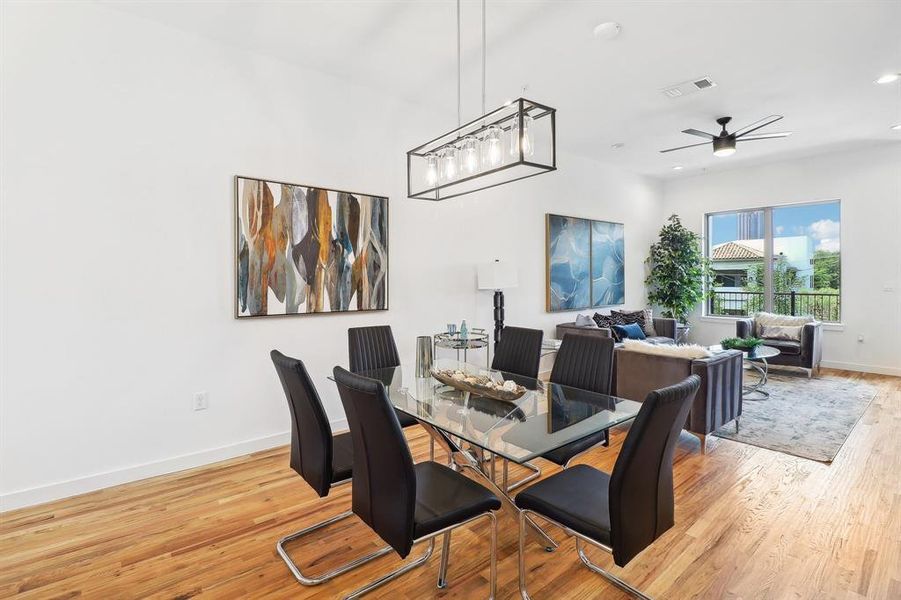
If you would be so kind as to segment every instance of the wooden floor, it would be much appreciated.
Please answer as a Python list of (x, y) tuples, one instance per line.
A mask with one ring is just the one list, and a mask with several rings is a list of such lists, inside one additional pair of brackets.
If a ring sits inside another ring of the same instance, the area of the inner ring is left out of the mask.
[[(700, 455), (698, 441), (683, 432), (675, 460), (676, 526), (624, 568), (611, 570), (655, 598), (901, 598), (901, 378), (824, 370), (829, 375), (865, 379), (880, 391), (831, 466), (725, 440), (710, 440), (707, 455)], [(326, 585), (306, 589), (295, 582), (275, 552), (276, 538), (349, 508), (349, 486), (321, 501), (289, 468), (285, 447), (209, 466), (0, 515), (0, 597), (47, 598), (335, 598), (399, 564), (397, 556), (388, 556)], [(379, 590), (373, 597), (414, 598), (486, 598), (488, 537), (478, 522), (454, 534), (447, 590), (435, 589), (440, 545), (430, 562)], [(564, 541), (559, 531), (549, 530), (562, 544), (554, 555), (531, 543), (527, 551), (530, 591), (535, 599), (626, 597), (579, 564), (572, 541)], [(307, 570), (319, 571), (378, 547), (378, 540), (354, 516), (295, 552)], [(503, 512), (500, 521), (498, 598), (518, 598), (515, 521)], [(581, 461), (610, 471), (627, 430), (616, 430), (609, 449), (596, 449)], [(416, 427), (409, 439), (418, 461), (427, 457), (427, 437)], [(611, 558), (598, 550), (590, 553), (599, 564), (612, 566)], [(546, 474), (558, 468), (543, 462)]]

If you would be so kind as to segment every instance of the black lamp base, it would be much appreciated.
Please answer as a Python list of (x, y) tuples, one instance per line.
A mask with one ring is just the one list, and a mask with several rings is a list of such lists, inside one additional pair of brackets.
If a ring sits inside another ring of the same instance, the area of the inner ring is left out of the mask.
[(504, 296), (503, 291), (497, 289), (494, 293), (494, 320), (495, 322), (494, 337), (495, 346), (500, 341), (502, 332), (504, 325)]

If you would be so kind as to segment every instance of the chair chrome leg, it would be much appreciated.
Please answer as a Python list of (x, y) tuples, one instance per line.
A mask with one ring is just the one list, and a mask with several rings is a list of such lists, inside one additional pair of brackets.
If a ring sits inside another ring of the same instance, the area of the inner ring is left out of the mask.
[(353, 511), (348, 511), (279, 539), (276, 545), (277, 551), (297, 581), (306, 586), (313, 586), (323, 583), (392, 551), (391, 547), (387, 546), (367, 555), (349, 562), (322, 575), (315, 577), (304, 575), (291, 558), (284, 547), (287, 543), (349, 517), (353, 515)]
[(519, 516), (519, 539), (518, 543), (519, 561), (519, 588), (522, 600), (530, 600), (526, 585), (525, 549), (526, 527), (527, 520), (525, 511), (522, 511)]
[(737, 433), (739, 432), (739, 428), (740, 420), (741, 416), (740, 415), (736, 417), (735, 422), (735, 432)]
[(440, 563), (437, 587), (441, 589), (445, 588), (447, 584), (447, 573), (450, 549), (451, 532), (449, 531), (443, 535), (443, 541), (441, 558)]
[[(475, 516), (465, 521), (435, 532), (429, 536), (414, 540), (414, 544), (429, 540), (429, 545), (425, 553), (413, 561), (354, 591), (345, 597), (345, 600), (352, 600), (358, 598), (395, 579), (409, 571), (425, 563), (433, 553), (436, 537), (445, 534), (443, 552), (442, 557), (448, 556), (450, 532), (456, 528), (461, 527), (479, 519), (487, 517), (491, 519), (490, 574), (490, 583), (491, 587), (489, 599), (493, 600), (496, 592), (496, 538), (497, 524), (496, 517), (492, 510)], [(446, 559), (442, 558), (439, 576), (446, 575)]]
[(644, 600), (651, 600), (649, 597), (619, 578), (603, 569), (591, 562), (585, 553), (582, 546), (581, 540), (577, 537), (576, 542), (577, 552), (583, 564), (594, 572), (599, 574), (616, 586), (637, 598)]
[(428, 548), (425, 553), (413, 561), (356, 590), (345, 597), (345, 600), (352, 600), (358, 598), (387, 583), (397, 578), (411, 570), (424, 564), (429, 559), (433, 552), (434, 548), (434, 537), (429, 540)]
[(542, 471), (540, 467), (529, 462), (524, 462), (521, 466), (525, 467), (534, 472), (533, 473), (522, 479), (506, 487), (506, 491), (510, 492), (542, 476)]

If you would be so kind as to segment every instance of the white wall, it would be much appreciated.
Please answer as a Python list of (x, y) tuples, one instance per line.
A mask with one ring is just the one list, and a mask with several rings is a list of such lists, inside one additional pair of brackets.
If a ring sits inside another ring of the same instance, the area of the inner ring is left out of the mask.
[[(643, 258), (661, 218), (658, 184), (561, 153), (558, 172), (438, 204), (405, 199), (405, 151), (451, 125), (455, 118), (390, 100), (390, 90), (371, 90), (214, 43), (90, 3), (3, 3), (2, 28), (2, 169), (0, 173), (2, 314), (0, 341), (0, 502), (4, 510), (190, 466), (286, 442), (288, 410), (267, 354), (274, 347), (306, 360), (336, 427), (344, 419), (334, 386), (325, 379), (334, 364), (346, 364), (346, 327), (390, 322), (403, 355), (411, 356), (415, 336), (440, 330), (450, 320), (491, 327), (491, 293), (475, 291), (475, 263), (498, 258), (515, 260), (520, 265), (520, 287), (507, 293), (508, 323), (553, 329), (553, 324), (575, 316), (544, 313), (544, 213), (551, 212), (626, 222), (627, 306), (644, 306)], [(307, 316), (237, 321), (233, 318), (233, 175), (241, 174), (390, 196), (390, 311), (384, 313)], [(210, 393), (209, 411), (191, 411), (191, 394), (204, 389)]]
[[(823, 365), (832, 367), (901, 375), (901, 231), (901, 142), (821, 155), (779, 163), (695, 176), (668, 182), (664, 189), (664, 214), (679, 213), (684, 225), (702, 233), (704, 214), (708, 212), (802, 202), (841, 199), (842, 303), (842, 326), (828, 326), (824, 336)], [(710, 345), (735, 334), (734, 320), (725, 318), (700, 318), (700, 308), (693, 317), (692, 340)]]

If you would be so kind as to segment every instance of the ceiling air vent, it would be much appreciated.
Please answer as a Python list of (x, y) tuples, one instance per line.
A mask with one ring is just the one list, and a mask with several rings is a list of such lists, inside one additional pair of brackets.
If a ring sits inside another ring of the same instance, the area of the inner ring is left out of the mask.
[(704, 90), (709, 89), (717, 85), (713, 80), (706, 76), (668, 86), (660, 90), (664, 95), (670, 98), (677, 98), (685, 96)]

